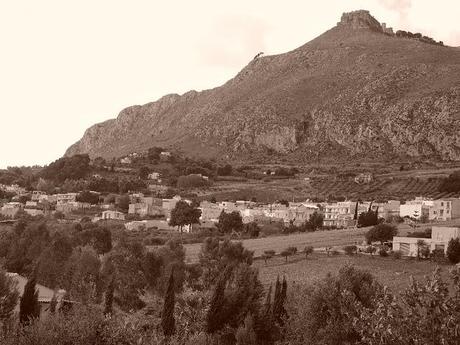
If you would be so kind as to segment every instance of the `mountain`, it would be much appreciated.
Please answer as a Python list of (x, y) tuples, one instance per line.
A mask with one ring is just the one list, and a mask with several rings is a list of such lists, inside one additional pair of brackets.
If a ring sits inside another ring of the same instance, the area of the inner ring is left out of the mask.
[(182, 95), (172, 94), (148, 104), (131, 106), (121, 111), (118, 117), (90, 127), (81, 139), (67, 150), (66, 155), (81, 153), (110, 158), (158, 146), (192, 155), (255, 162), (280, 159), (287, 162), (301, 162), (317, 159), (338, 161), (388, 159), (403, 157), (450, 160), (460, 160), (460, 49), (443, 46), (424, 36), (425, 40), (394, 34), (364, 10), (344, 13), (336, 26), (315, 39), (292, 51), (278, 55), (256, 57), (233, 78), (220, 87), (200, 92), (191, 91)]

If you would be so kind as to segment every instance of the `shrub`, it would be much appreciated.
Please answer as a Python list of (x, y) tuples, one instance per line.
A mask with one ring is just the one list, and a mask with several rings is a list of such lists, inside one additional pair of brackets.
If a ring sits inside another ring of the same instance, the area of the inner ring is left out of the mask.
[(349, 256), (356, 254), (357, 250), (357, 246), (355, 245), (348, 245), (343, 248), (345, 252), (346, 255), (351, 255)]
[(365, 251), (367, 253), (369, 253), (372, 257), (375, 252), (376, 252), (376, 248), (375, 247), (370, 245), (370, 246), (367, 247)]
[(446, 257), (443, 249), (437, 248), (438, 249), (434, 249), (431, 253), (431, 259), (436, 262), (439, 263), (445, 263), (446, 261)]
[(379, 249), (378, 254), (382, 257), (387, 257), (388, 255), (388, 247), (386, 246), (381, 246)]
[(286, 250), (290, 252), (291, 252), (292, 256), (293, 255), (297, 253), (297, 247), (293, 246), (291, 246), (286, 249)]
[(452, 239), (449, 241), (447, 250), (446, 255), (448, 259), (451, 263), (456, 264), (460, 262), (460, 238), (455, 238), (457, 239)]
[(394, 259), (401, 259), (402, 255), (401, 251), (397, 250), (395, 251), (393, 251), (392, 254)]
[(304, 252), (306, 259), (308, 256), (308, 255), (312, 254), (314, 250), (315, 249), (311, 246), (307, 246), (305, 247), (303, 252)]

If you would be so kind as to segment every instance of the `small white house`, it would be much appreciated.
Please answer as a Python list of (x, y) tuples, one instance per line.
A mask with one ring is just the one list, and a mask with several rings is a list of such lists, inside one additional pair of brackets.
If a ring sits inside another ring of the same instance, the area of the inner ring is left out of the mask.
[(124, 213), (118, 211), (112, 210), (105, 210), (107, 211), (103, 211), (100, 219), (105, 220), (120, 220), (124, 221), (125, 219), (125, 217)]
[(125, 158), (121, 158), (120, 161), (121, 164), (131, 164), (132, 162), (131, 158), (129, 157), (123, 157)]
[(159, 180), (160, 178), (160, 173), (156, 172), (152, 172), (148, 175), (148, 179), (151, 180)]

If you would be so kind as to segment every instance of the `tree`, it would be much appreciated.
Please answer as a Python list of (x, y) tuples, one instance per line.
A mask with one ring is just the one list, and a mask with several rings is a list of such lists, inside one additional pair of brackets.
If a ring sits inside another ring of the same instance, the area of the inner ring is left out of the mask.
[(114, 294), (113, 301), (117, 304), (119, 308), (126, 312), (130, 312), (142, 309), (146, 305), (142, 298), (146, 285), (146, 281), (142, 271), (142, 254), (135, 250), (131, 247), (123, 243), (120, 243), (105, 256), (102, 269), (103, 276), (107, 279), (111, 279), (114, 274), (116, 278), (116, 284), (114, 290)]
[(163, 148), (159, 147), (153, 147), (148, 149), (148, 157), (150, 161), (157, 161), (160, 159), (160, 155), (163, 150)]
[(145, 166), (143, 166), (139, 168), (139, 172), (138, 174), (139, 178), (143, 179), (143, 180), (147, 179), (148, 176), (150, 171), (149, 172), (149, 168)]
[(218, 238), (207, 237), (203, 243), (199, 255), (199, 262), (203, 269), (203, 273), (202, 277), (205, 287), (208, 287), (215, 284), (220, 274), (224, 271), (228, 269), (230, 274), (238, 265), (243, 264), (251, 265), (253, 260), (253, 252), (244, 248), (241, 242), (232, 243), (228, 238), (221, 242), (220, 243)]
[(98, 204), (99, 202), (99, 193), (95, 193), (87, 190), (82, 192), (77, 195), (76, 200), (80, 202), (84, 202), (92, 204)]
[(222, 211), (218, 219), (217, 227), (220, 232), (225, 233), (231, 233), (232, 231), (241, 232), (243, 229), (243, 223), (242, 218), (240, 213), (236, 211), (230, 212), (232, 213), (227, 213), (224, 211)]
[(198, 224), (200, 223), (199, 219), (201, 215), (201, 210), (190, 205), (186, 202), (181, 200), (176, 203), (174, 208), (171, 213), (169, 224), (171, 226), (175, 226), (179, 227), (180, 232), (182, 236), (183, 227), (186, 225)]
[(217, 172), (218, 175), (223, 176), (228, 176), (232, 174), (232, 170), (233, 170), (231, 165), (229, 164), (224, 165), (226, 166), (218, 167)]
[(77, 247), (73, 252), (66, 264), (64, 276), (62, 280), (65, 288), (72, 297), (73, 300), (80, 302), (83, 304), (98, 303), (102, 297), (104, 288), (103, 279), (101, 272), (101, 263), (96, 252), (93, 247), (86, 246), (84, 247)]
[(251, 314), (248, 314), (245, 319), (244, 321), (244, 325), (239, 327), (237, 330), (236, 335), (236, 345), (257, 345), (257, 339), (256, 334), (254, 330), (254, 323), (253, 318)]
[(287, 283), (285, 277), (283, 277), (283, 282), (281, 283), (278, 275), (275, 287), (275, 292), (273, 306), (273, 318), (279, 326), (283, 326), (286, 315), (285, 303), (287, 295)]
[(45, 179), (53, 180), (62, 183), (67, 179), (71, 179), (76, 180), (83, 178), (88, 174), (91, 168), (89, 164), (90, 164), (90, 157), (86, 154), (79, 154), (69, 157), (63, 157), (57, 160), (50, 164), (41, 171), (40, 175)]
[(284, 250), (279, 254), (284, 257), (285, 257), (285, 261), (287, 262), (288, 261), (288, 257), (292, 255), (293, 255), (292, 251), (288, 248)]
[(317, 229), (322, 227), (323, 225), (324, 216), (321, 214), (315, 211), (314, 213), (309, 216), (309, 220), (305, 222), (304, 226), (305, 228), (308, 232), (312, 231), (316, 231)]
[(249, 222), (251, 223), (244, 224), (244, 232), (250, 236), (251, 238), (255, 238), (259, 237), (260, 231), (261, 231), (260, 228), (256, 222)]
[(362, 227), (373, 226), (377, 225), (379, 223), (378, 218), (378, 210), (374, 211), (370, 210), (369, 211), (361, 213), (358, 218), (358, 226)]
[(16, 282), (10, 277), (7, 274), (1, 267), (0, 270), (0, 323), (4, 323), (12, 316), (19, 297), (19, 293), (16, 288)]
[(305, 255), (306, 260), (309, 254), (310, 255), (314, 252), (314, 248), (311, 246), (305, 246), (304, 250), (303, 251)]
[(19, 316), (21, 324), (25, 325), (29, 323), (33, 320), (39, 318), (40, 314), (40, 306), (38, 300), (38, 290), (36, 290), (36, 281), (35, 277), (33, 277), (26, 282), (24, 289), (23, 294), (20, 301), (20, 307)]
[(117, 198), (116, 203), (117, 206), (121, 211), (126, 212), (127, 212), (129, 208), (130, 200), (129, 196), (125, 194)]
[(448, 244), (446, 255), (448, 259), (452, 264), (456, 264), (460, 262), (460, 239), (458, 238), (454, 238), (456, 239), (451, 239)]
[(362, 340), (358, 329), (354, 324), (355, 318), (359, 316), (361, 311), (360, 307), (372, 308), (376, 297), (382, 289), (373, 276), (368, 272), (360, 270), (351, 266), (342, 266), (336, 275), (329, 274), (324, 278), (315, 282), (304, 288), (298, 287), (287, 305), (289, 320), (285, 325), (285, 343), (294, 345), (307, 344), (357, 344)]
[(384, 223), (381, 223), (371, 228), (365, 235), (366, 240), (368, 244), (371, 244), (372, 242), (379, 241), (383, 244), (383, 242), (392, 240), (394, 236), (396, 236), (398, 232), (396, 227), (392, 225)]
[(460, 303), (460, 269), (451, 270), (451, 283), (443, 281), (440, 270), (436, 269), (431, 277), (425, 277), (425, 281), (419, 282), (411, 278), (411, 284), (404, 292), (397, 296), (393, 295), (386, 289), (378, 293), (373, 304), (369, 306), (364, 306), (356, 304), (358, 313), (355, 317), (354, 324), (363, 343), (369, 345), (392, 344), (398, 345), (413, 344), (458, 344), (458, 325), (460, 321), (460, 313), (458, 307)]
[(111, 316), (113, 312), (113, 303), (115, 284), (115, 277), (113, 274), (108, 285), (105, 293), (104, 310), (104, 315), (107, 316)]
[(275, 251), (273, 250), (265, 250), (263, 255), (262, 256), (263, 260), (264, 259), (265, 264), (267, 264), (267, 261), (272, 258), (275, 254)]
[(170, 278), (169, 279), (168, 286), (164, 302), (161, 325), (162, 325), (164, 335), (168, 337), (173, 335), (175, 332), (174, 306), (175, 302), (174, 279), (173, 270), (171, 270)]
[(229, 270), (224, 270), (226, 271), (221, 272), (216, 285), (213, 291), (211, 299), (210, 304), (206, 318), (206, 332), (212, 334), (224, 327), (224, 320), (222, 316), (222, 310), (225, 304), (225, 289), (229, 274)]
[[(423, 248), (427, 248), (427, 245), (425, 241), (420, 239), (418, 240), (417, 241), (417, 259), (419, 260), (422, 255), (423, 257), (422, 253), (423, 251), (423, 254), (426, 254), (426, 250)], [(428, 249), (428, 255), (429, 253), (429, 247)]]
[(356, 254), (357, 250), (357, 246), (355, 245), (349, 245), (344, 247), (345, 254), (352, 256), (352, 255)]

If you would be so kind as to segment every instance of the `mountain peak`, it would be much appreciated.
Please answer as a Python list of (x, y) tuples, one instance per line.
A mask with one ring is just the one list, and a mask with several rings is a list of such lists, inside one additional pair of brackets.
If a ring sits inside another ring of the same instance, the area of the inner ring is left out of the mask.
[(385, 30), (380, 23), (371, 15), (369, 11), (365, 10), (357, 10), (350, 12), (346, 12), (342, 14), (341, 21), (337, 23), (337, 26), (342, 27), (348, 27), (352, 29), (370, 29), (373, 31), (382, 32)]

